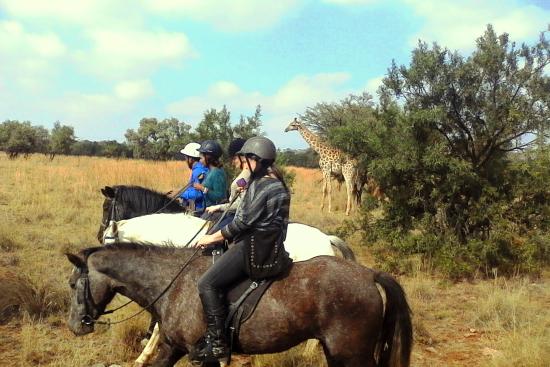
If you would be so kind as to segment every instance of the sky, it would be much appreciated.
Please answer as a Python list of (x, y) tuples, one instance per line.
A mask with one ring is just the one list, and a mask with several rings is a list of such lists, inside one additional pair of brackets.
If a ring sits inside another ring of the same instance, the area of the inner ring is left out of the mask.
[(257, 104), (262, 106), (263, 131), (281, 148), (306, 148), (306, 144), (296, 132), (282, 132), (290, 121), (318, 102), (337, 102), (351, 93), (358, 94), (366, 91), (374, 95), (392, 60), (401, 65), (409, 65), (411, 52), (420, 40), (437, 43), (467, 55), (475, 46), (475, 39), (482, 35), (489, 22), (498, 34), (505, 32), (516, 42), (534, 43), (550, 22), (550, 0), (178, 0), (0, 0), (0, 122), (9, 119), (32, 122), (50, 129), (56, 120), (74, 127), (77, 138), (95, 140), (115, 139), (122, 142), (127, 129), (137, 129), (142, 117), (170, 118), (174, 117), (195, 127), (207, 109), (227, 107), (236, 123), (241, 115), (252, 115)]

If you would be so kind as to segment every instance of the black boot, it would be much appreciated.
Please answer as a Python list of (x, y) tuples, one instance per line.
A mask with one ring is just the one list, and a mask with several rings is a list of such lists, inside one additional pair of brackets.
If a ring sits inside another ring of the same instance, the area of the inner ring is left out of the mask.
[(194, 362), (214, 362), (227, 357), (229, 353), (226, 340), (225, 331), (225, 307), (223, 302), (217, 294), (208, 292), (200, 295), (207, 321), (207, 329), (205, 335), (195, 346), (195, 351), (191, 357)]

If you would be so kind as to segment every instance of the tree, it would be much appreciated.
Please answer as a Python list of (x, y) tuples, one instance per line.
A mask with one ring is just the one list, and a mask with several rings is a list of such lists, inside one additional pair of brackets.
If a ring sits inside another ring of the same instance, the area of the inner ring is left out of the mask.
[(465, 58), (457, 52), (452, 52), (435, 44), (430, 48), (426, 43), (420, 42), (418, 48), (413, 51), (413, 58), (410, 67), (392, 65), (383, 83), (383, 93), (404, 101), (405, 109), (428, 128), (441, 134), (452, 154), (469, 162), (475, 171), (482, 174), (494, 159), (500, 159), (503, 153), (526, 148), (534, 143), (533, 134), (540, 130), (544, 131), (548, 125), (550, 79), (545, 73), (545, 68), (550, 62), (550, 46), (543, 33), (538, 43), (530, 47), (525, 44), (518, 48), (509, 39), (507, 34), (497, 35), (489, 25), (484, 35), (477, 40), (477, 48), (470, 57)]
[(70, 126), (65, 125), (61, 125), (61, 122), (56, 122), (51, 132), (50, 144), (49, 147), (50, 159), (53, 160), (56, 154), (70, 154), (72, 145), (77, 141), (74, 134), (74, 128)]
[(165, 119), (159, 122), (156, 118), (144, 118), (140, 121), (138, 130), (128, 129), (125, 135), (129, 146), (132, 149), (134, 158), (165, 160), (173, 158), (176, 152), (192, 140), (190, 133), (191, 126), (179, 121), (175, 118)]
[[(402, 103), (406, 124), (400, 123), (400, 131), (393, 129), (388, 139), (399, 137), (401, 141), (400, 147), (408, 145), (408, 159), (400, 165), (388, 163), (378, 165), (387, 169), (381, 176), (410, 179), (405, 183), (400, 180), (388, 180), (392, 187), (403, 189), (396, 196), (401, 198), (403, 218), (439, 213), (444, 227), (452, 227), (463, 243), (469, 235), (488, 228), (490, 221), (477, 204), (489, 192), (505, 194), (500, 184), (509, 161), (507, 153), (533, 146), (535, 132), (549, 125), (548, 92), (549, 78), (545, 74), (545, 68), (550, 62), (550, 49), (543, 33), (537, 45), (516, 47), (506, 34), (498, 36), (489, 25), (484, 35), (478, 39), (476, 50), (468, 58), (434, 44), (431, 48), (422, 41), (414, 52), (410, 67), (392, 65), (383, 83), (381, 99), (387, 108), (395, 101)], [(406, 166), (408, 172), (395, 175)]]
[(21, 122), (14, 120), (8, 120), (0, 124), (0, 149), (4, 150), (8, 153), (10, 158), (15, 158), (20, 154), (24, 154), (26, 157), (29, 153), (36, 152), (44, 152), (49, 138), (47, 130), (41, 126), (37, 127), (33, 127), (29, 121)]

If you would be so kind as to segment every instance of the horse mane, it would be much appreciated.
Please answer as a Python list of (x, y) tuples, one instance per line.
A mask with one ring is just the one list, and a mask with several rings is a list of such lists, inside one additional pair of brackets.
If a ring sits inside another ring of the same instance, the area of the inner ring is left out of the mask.
[(154, 190), (138, 186), (130, 185), (132, 186), (118, 185), (114, 187), (119, 198), (125, 201), (134, 203), (137, 210), (158, 210), (168, 203), (168, 207), (162, 209), (181, 211), (181, 207), (176, 201), (170, 202), (170, 198), (164, 194)]
[(180, 252), (184, 252), (194, 250), (193, 248), (187, 248), (177, 247), (170, 245), (157, 246), (157, 245), (147, 243), (127, 242), (122, 242), (105, 245), (87, 248), (80, 251), (80, 255), (82, 256), (85, 261), (87, 261), (88, 257), (96, 252), (115, 251), (123, 250), (124, 251), (139, 251), (152, 252), (160, 254)]

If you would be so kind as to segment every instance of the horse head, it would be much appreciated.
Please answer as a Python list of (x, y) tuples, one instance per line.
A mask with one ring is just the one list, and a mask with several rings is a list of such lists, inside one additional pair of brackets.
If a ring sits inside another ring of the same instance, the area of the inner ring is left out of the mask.
[(75, 266), (69, 279), (70, 293), (70, 307), (68, 325), (69, 329), (77, 336), (84, 335), (93, 332), (95, 320), (103, 314), (107, 304), (113, 299), (115, 292), (110, 280), (107, 276), (93, 269), (90, 269), (87, 263), (87, 254), (82, 252), (76, 255), (68, 253), (66, 255), (69, 261)]
[(123, 212), (122, 203), (116, 201), (118, 188), (116, 187), (105, 186), (101, 191), (105, 198), (102, 206), (103, 210), (102, 219), (97, 235), (97, 239), (101, 244), (103, 242), (103, 238), (104, 232), (107, 228), (111, 220), (119, 220), (123, 218), (117, 218), (118, 214)]
[(180, 205), (177, 201), (160, 192), (137, 186), (132, 186), (118, 185), (112, 187), (106, 186), (100, 191), (105, 197), (103, 205), (103, 214), (102, 221), (97, 236), (100, 243), (102, 243), (104, 232), (109, 225), (111, 221), (117, 221), (155, 213), (177, 213), (184, 212), (185, 208)]

